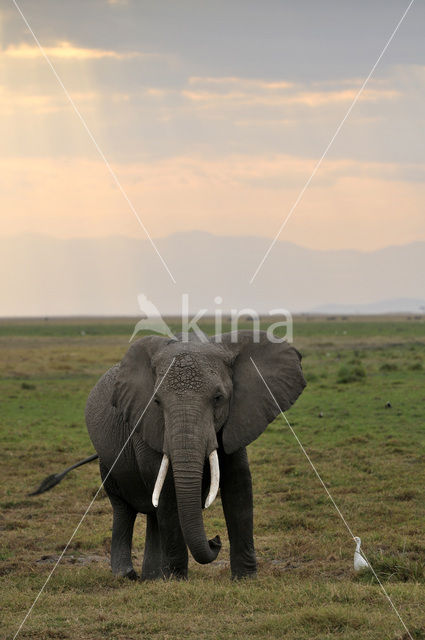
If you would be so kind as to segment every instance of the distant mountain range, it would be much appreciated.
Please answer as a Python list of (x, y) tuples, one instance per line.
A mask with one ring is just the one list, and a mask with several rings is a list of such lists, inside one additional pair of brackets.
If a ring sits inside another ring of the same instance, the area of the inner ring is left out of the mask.
[(401, 298), (397, 299), (384, 300), (378, 303), (360, 304), (331, 304), (320, 306), (312, 310), (313, 313), (322, 314), (347, 315), (362, 314), (362, 315), (399, 313), (406, 314), (425, 314), (425, 299), (419, 299)]
[[(277, 308), (285, 308), (293, 312), (311, 312), (340, 314), (401, 312), (408, 313), (425, 313), (425, 241), (368, 252), (350, 250), (322, 251), (309, 249), (286, 242), (277, 242), (251, 286), (249, 281), (270, 243), (270, 239), (246, 236), (221, 236), (195, 231), (175, 234), (154, 240), (178, 284), (174, 285), (148, 240), (123, 237), (58, 239), (45, 235), (22, 235), (0, 238), (0, 265), (1, 281), (0, 316), (121, 315), (142, 316), (136, 295), (144, 294), (162, 314), (180, 314), (182, 293), (189, 293), (189, 308), (193, 312), (205, 307), (210, 314), (218, 307), (227, 313), (232, 307), (239, 310), (248, 307), (264, 313)], [(222, 303), (213, 301), (218, 295)]]

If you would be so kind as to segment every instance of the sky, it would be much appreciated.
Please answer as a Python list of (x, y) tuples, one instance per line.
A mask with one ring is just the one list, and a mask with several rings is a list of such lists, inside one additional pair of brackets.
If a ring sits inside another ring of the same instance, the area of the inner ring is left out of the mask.
[[(114, 0), (16, 0), (149, 233), (154, 238), (195, 230), (225, 235), (274, 237), (406, 8), (406, 0), (305, 0), (159, 1)], [(424, 3), (416, 0), (279, 238), (311, 249), (358, 249), (368, 251), (425, 239), (425, 86)], [(145, 238), (145, 234), (116, 185), (11, 0), (0, 0), (0, 236), (43, 232), (60, 238), (124, 236)]]

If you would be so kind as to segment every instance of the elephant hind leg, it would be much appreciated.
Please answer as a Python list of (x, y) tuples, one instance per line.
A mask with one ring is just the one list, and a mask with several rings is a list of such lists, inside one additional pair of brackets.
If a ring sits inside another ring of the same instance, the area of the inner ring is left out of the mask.
[(156, 513), (147, 513), (146, 538), (142, 572), (142, 580), (151, 580), (161, 578), (166, 579), (171, 577), (182, 579), (187, 579), (188, 555), (187, 550), (178, 521), (177, 511), (164, 513), (159, 509)]
[[(131, 555), (134, 524), (137, 512), (117, 494), (115, 483), (110, 476), (106, 481), (104, 487), (107, 493), (113, 509), (113, 521), (111, 551), (111, 566), (113, 574), (121, 577), (125, 577), (134, 580), (138, 577), (133, 567)], [(100, 465), (102, 479), (106, 478), (107, 471), (101, 463)]]
[(131, 507), (120, 498), (109, 495), (113, 510), (113, 524), (111, 550), (111, 567), (114, 575), (135, 579), (138, 577), (133, 567), (131, 555), (133, 531), (136, 513)]
[(161, 570), (162, 558), (160, 541), (159, 528), (156, 513), (148, 513), (147, 515), (145, 548), (142, 569), (142, 580), (151, 580), (161, 578), (162, 574)]
[(163, 578), (187, 579), (188, 571), (188, 553), (187, 548), (180, 525), (176, 505), (174, 509), (170, 511), (162, 509), (160, 504), (157, 511), (160, 534), (160, 541), (162, 553), (162, 565), (161, 569)]

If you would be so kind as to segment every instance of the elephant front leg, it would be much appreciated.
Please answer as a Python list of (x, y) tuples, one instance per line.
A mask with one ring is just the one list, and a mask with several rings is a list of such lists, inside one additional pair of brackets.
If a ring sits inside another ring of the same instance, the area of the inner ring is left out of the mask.
[(246, 449), (242, 449), (233, 454), (227, 455), (219, 449), (220, 470), (221, 478), (220, 487), (221, 497), (230, 543), (231, 574), (233, 579), (256, 576), (257, 567), (253, 536), (253, 507), (252, 484)]

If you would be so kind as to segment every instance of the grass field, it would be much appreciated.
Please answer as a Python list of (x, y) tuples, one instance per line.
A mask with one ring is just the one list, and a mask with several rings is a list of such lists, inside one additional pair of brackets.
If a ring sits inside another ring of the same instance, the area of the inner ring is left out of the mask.
[[(33, 639), (127, 640), (152, 639), (225, 640), (239, 638), (302, 640), (348, 639), (393, 640), (410, 638), (372, 574), (355, 575), (352, 568), (354, 543), (283, 419), (279, 417), (248, 450), (253, 477), (255, 509), (255, 539), (259, 564), (258, 579), (232, 583), (229, 578), (228, 542), (219, 498), (204, 515), (208, 535), (220, 534), (224, 545), (217, 562), (202, 567), (191, 561), (188, 582), (134, 583), (112, 577), (108, 564), (112, 512), (106, 494), (100, 494), (18, 636)], [(355, 535), (361, 536), (364, 550), (414, 639), (425, 638), (425, 326), (424, 318), (295, 319), (294, 342), (303, 354), (303, 366), (309, 385), (287, 416)], [(101, 482), (96, 463), (73, 472), (50, 493), (32, 498), (26, 496), (47, 474), (56, 472), (93, 452), (82, 417), (87, 394), (99, 376), (125, 353), (135, 321), (130, 319), (0, 322), (1, 373), (1, 535), (0, 552), (3, 620), (0, 637), (12, 638)], [(144, 535), (144, 516), (138, 516), (135, 534), (135, 566), (140, 569)]]

